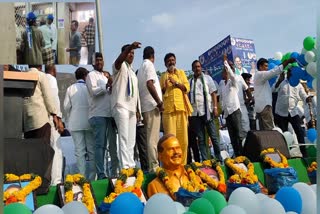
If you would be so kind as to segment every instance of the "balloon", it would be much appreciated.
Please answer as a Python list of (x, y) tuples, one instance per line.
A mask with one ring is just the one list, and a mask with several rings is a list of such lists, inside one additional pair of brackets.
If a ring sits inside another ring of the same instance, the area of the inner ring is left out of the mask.
[(162, 193), (158, 193), (154, 195), (147, 201), (147, 202), (144, 208), (143, 214), (161, 214), (166, 213), (171, 214), (175, 214), (177, 213), (176, 206), (173, 202), (173, 200), (167, 195)]
[(186, 212), (186, 208), (180, 203), (178, 202), (173, 202), (175, 205), (177, 212), (177, 214), (182, 214)]
[(274, 56), (274, 59), (277, 60), (281, 60), (282, 58), (282, 53), (280, 52), (276, 52)]
[(195, 200), (190, 204), (189, 211), (196, 212), (194, 213), (201, 214), (215, 214), (215, 210), (212, 204), (207, 199), (203, 198), (199, 198)]
[(307, 138), (311, 143), (315, 143), (315, 141), (317, 138), (317, 132), (314, 128), (310, 128), (309, 130), (308, 128), (307, 134)]
[(289, 79), (289, 83), (292, 87), (296, 87), (300, 82), (299, 78), (294, 76), (291, 76)]
[(305, 183), (299, 182), (300, 183), (295, 183), (292, 187), (298, 191), (299, 192), (302, 199), (302, 207), (301, 214), (316, 214), (317, 207), (316, 206), (317, 204), (316, 195), (310, 186)]
[(277, 66), (273, 63), (268, 63), (268, 69), (270, 70), (274, 68), (275, 67)]
[(312, 51), (308, 51), (306, 52), (304, 58), (305, 56), (305, 61), (308, 63), (314, 62), (316, 58), (315, 57), (315, 53)]
[(303, 48), (302, 47), (301, 54), (305, 54), (307, 50)]
[(287, 213), (289, 211), (293, 211), (299, 213), (300, 213), (302, 209), (302, 199), (299, 192), (295, 189), (292, 187), (281, 187), (283, 188), (279, 189), (275, 196), (275, 199), (281, 203)]
[(11, 204), (4, 206), (4, 214), (32, 214), (32, 211), (25, 205), (21, 203), (11, 203)]
[(289, 59), (291, 57), (291, 53), (289, 52), (287, 53), (283, 56), (281, 60), (282, 62)]
[(131, 214), (142, 214), (143, 212), (143, 205), (139, 198), (134, 194), (130, 192), (124, 192), (126, 193), (121, 193), (111, 204), (110, 210), (110, 214), (118, 214), (127, 213), (129, 209)]
[(189, 211), (188, 211), (183, 214), (196, 214), (196, 213)]
[(298, 214), (298, 213), (291, 211), (287, 212), (285, 213), (287, 214)]
[(220, 212), (223, 208), (227, 206), (227, 203), (225, 197), (219, 192), (215, 190), (210, 190), (205, 192), (202, 197), (203, 198), (207, 199), (213, 206), (215, 210), (215, 213), (220, 213)]
[(35, 210), (36, 211), (32, 214), (64, 214), (64, 211), (62, 209), (55, 205), (49, 204), (45, 205), (44, 205)]
[(280, 202), (274, 199), (269, 198), (265, 198), (267, 199), (262, 200), (260, 204), (260, 205), (262, 208), (260, 213), (263, 214), (277, 213), (278, 214), (285, 214), (286, 212), (284, 208), (283, 207)]
[(64, 214), (75, 214), (73, 213), (82, 214), (89, 214), (89, 212), (87, 208), (83, 203), (77, 201), (73, 201), (68, 203), (62, 207), (62, 212), (63, 210)]
[(268, 196), (262, 193), (256, 193), (256, 195), (259, 201), (261, 201), (267, 198), (268, 198)]
[(269, 85), (271, 86), (276, 82), (277, 78), (278, 77), (274, 77), (270, 79), (269, 80)]
[(303, 68), (297, 67), (292, 67), (291, 69), (291, 73), (292, 77), (295, 77), (297, 79), (303, 79), (305, 75), (305, 72), (301, 69)]
[(288, 131), (287, 131), (283, 133), (283, 135), (287, 143), (288, 147), (292, 145), (294, 139), (292, 133)]
[(242, 208), (236, 205), (229, 205), (227, 206), (221, 210), (220, 214), (236, 214), (234, 213), (239, 214), (247, 214), (247, 212)]
[(257, 197), (253, 191), (248, 188), (242, 187), (240, 187), (236, 189), (231, 193), (228, 203), (229, 205), (231, 204), (236, 205), (243, 208), (246, 212), (248, 214), (254, 214), (259, 213), (260, 207), (259, 201)]
[(313, 79), (312, 83), (312, 87), (316, 92), (317, 90), (317, 79)]
[(298, 59), (296, 59), (299, 65), (302, 66), (306, 66), (307, 64), (307, 62), (305, 60), (305, 56), (306, 55), (303, 54), (299, 55)]
[(316, 193), (317, 189), (317, 185), (315, 184), (313, 184), (310, 186), (315, 193)]
[(296, 52), (292, 52), (290, 56), (292, 58), (297, 59), (299, 55), (300, 54)]
[(309, 36), (305, 38), (303, 42), (303, 46), (305, 50), (309, 51), (313, 49), (315, 44), (315, 39), (313, 39), (313, 38)]

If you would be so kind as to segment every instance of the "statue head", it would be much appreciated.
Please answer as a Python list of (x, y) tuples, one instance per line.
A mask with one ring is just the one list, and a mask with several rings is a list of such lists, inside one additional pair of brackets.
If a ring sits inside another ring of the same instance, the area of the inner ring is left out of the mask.
[(164, 169), (174, 170), (175, 169), (182, 165), (182, 150), (179, 142), (177, 138), (172, 134), (167, 134), (162, 137), (159, 141), (157, 146), (159, 159), (162, 163)]

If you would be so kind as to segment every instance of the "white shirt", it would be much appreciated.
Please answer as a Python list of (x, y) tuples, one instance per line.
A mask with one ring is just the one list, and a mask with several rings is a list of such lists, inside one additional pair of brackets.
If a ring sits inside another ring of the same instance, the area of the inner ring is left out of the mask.
[[(112, 91), (111, 108), (117, 107), (115, 106), (118, 105), (132, 112), (136, 112), (137, 110), (139, 96), (138, 81), (136, 75), (133, 70), (132, 66), (127, 64), (126, 62), (123, 62), (120, 69), (118, 71), (115, 67), (115, 64), (113, 64), (113, 80)], [(130, 80), (131, 81), (133, 96), (129, 96), (128, 93), (128, 80)]]
[(227, 69), (230, 79), (227, 80), (227, 83), (223, 80), (220, 81), (219, 86), (218, 93), (220, 97), (220, 100), (222, 104), (222, 108), (224, 112), (224, 118), (226, 118), (231, 114), (237, 110), (240, 109), (240, 104), (238, 96), (238, 89), (237, 82), (235, 78), (235, 75), (232, 70)]
[(62, 113), (60, 107), (59, 91), (56, 78), (50, 74), (46, 74), (51, 90), (53, 98), (57, 111), (57, 116), (61, 118), (62, 118)]
[(52, 46), (52, 50), (57, 50), (57, 30), (55, 25), (53, 24), (49, 25), (48, 26), (50, 30), (51, 28), (52, 34), (52, 40), (53, 38)]
[(299, 115), (299, 111), (297, 107), (299, 101), (301, 100), (304, 102), (306, 102), (307, 95), (303, 88), (304, 87), (300, 84), (299, 84), (295, 87), (290, 86), (290, 85), (287, 79), (286, 79), (282, 81), (277, 90), (278, 90), (278, 96), (276, 104), (275, 113), (283, 117), (288, 117), (288, 113), (289, 114), (293, 117), (297, 115)]
[(268, 105), (272, 106), (272, 92), (268, 80), (276, 76), (282, 72), (283, 70), (283, 65), (279, 65), (281, 66), (276, 66), (275, 68), (268, 71), (257, 71), (254, 76), (254, 87), (255, 107), (255, 111), (258, 113), (262, 112), (264, 108)]
[(88, 121), (89, 115), (89, 102), (90, 96), (84, 80), (79, 80), (74, 84), (68, 87), (66, 93), (64, 103), (64, 108), (67, 114), (68, 120), (68, 129), (71, 131), (89, 130), (90, 126)]
[(51, 40), (53, 38), (53, 34), (51, 29), (50, 29), (48, 25), (43, 25), (37, 28), (42, 32), (42, 33), (45, 43), (45, 47), (43, 48), (47, 49), (45, 48), (50, 48), (52, 47)]
[[(193, 108), (192, 116), (201, 116), (205, 115), (205, 100), (202, 81), (201, 80), (201, 76), (200, 76), (196, 79), (195, 80), (193, 76), (189, 81), (190, 85), (190, 96), (195, 96), (195, 101), (191, 103)], [(209, 75), (203, 74), (205, 86), (206, 88), (207, 93), (208, 91), (207, 98), (208, 102), (209, 110), (212, 114), (212, 99), (211, 94), (216, 91), (217, 91), (217, 89), (212, 79)]]
[(237, 75), (235, 75), (235, 78), (237, 82), (238, 92), (239, 101), (241, 106), (245, 106), (244, 93), (248, 88), (247, 84), (246, 83), (242, 77), (243, 76)]
[(86, 83), (87, 87), (91, 100), (89, 101), (90, 105), (89, 112), (89, 119), (93, 117), (111, 117), (111, 97), (110, 92), (106, 87), (107, 81), (108, 83), (108, 78), (104, 76), (103, 72), (99, 72), (99, 71), (94, 70), (90, 72), (89, 73), (86, 79)]
[(154, 100), (147, 87), (147, 81), (152, 80), (157, 93), (161, 101), (162, 101), (162, 94), (160, 85), (158, 77), (153, 63), (148, 59), (144, 59), (144, 60), (139, 70), (137, 75), (138, 81), (139, 94), (143, 99), (140, 100), (141, 104), (141, 112), (147, 112), (152, 110), (156, 108), (157, 104), (155, 100)]

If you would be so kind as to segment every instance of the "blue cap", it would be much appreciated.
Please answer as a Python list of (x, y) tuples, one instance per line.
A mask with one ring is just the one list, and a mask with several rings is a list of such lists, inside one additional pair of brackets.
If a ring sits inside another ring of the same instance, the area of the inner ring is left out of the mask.
[(47, 19), (54, 20), (54, 16), (51, 14), (50, 13), (47, 17)]
[(27, 22), (28, 21), (36, 20), (37, 17), (36, 16), (33, 12), (29, 12), (27, 15), (26, 20), (27, 18)]

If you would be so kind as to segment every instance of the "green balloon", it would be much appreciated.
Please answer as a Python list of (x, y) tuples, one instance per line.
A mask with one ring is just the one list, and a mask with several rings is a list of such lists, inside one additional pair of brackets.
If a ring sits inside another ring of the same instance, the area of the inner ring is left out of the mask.
[(207, 199), (203, 198), (199, 198), (195, 200), (190, 204), (189, 211), (193, 212), (197, 214), (215, 214), (215, 210), (212, 204)]
[(184, 214), (198, 214), (190, 211), (188, 211), (183, 213)]
[(299, 67), (299, 64), (296, 62), (290, 64), (292, 65), (290, 66), (295, 67)]
[(14, 203), (10, 204), (4, 207), (4, 214), (32, 214), (32, 211), (25, 205), (21, 203)]
[(281, 62), (282, 62), (291, 58), (291, 52), (289, 52), (284, 55), (283, 56), (281, 60)]
[(303, 42), (304, 50), (305, 48), (308, 52), (309, 51), (313, 49), (315, 44), (315, 40), (311, 37), (309, 36), (305, 38)]
[(206, 199), (211, 203), (215, 210), (215, 213), (220, 213), (220, 212), (223, 208), (227, 206), (227, 202), (224, 196), (219, 192), (215, 190), (209, 190), (211, 191), (207, 191), (203, 194), (202, 198), (204, 198)]

